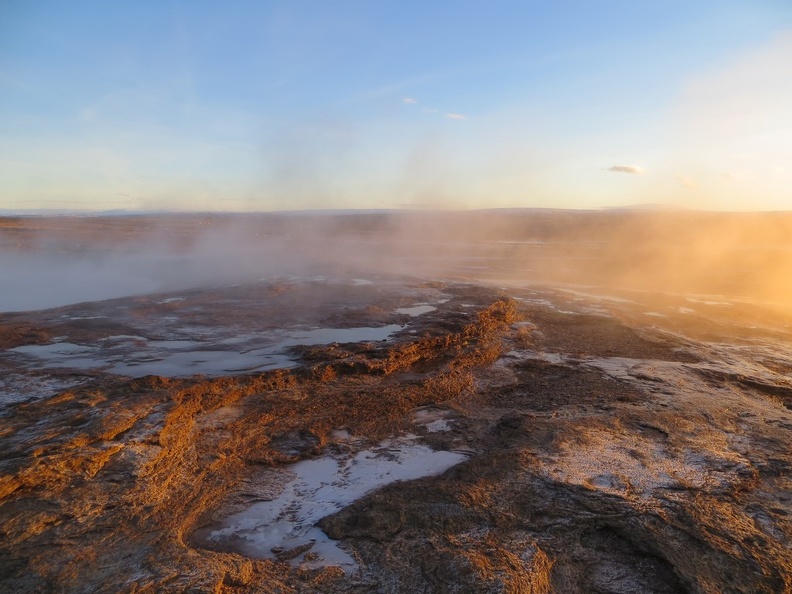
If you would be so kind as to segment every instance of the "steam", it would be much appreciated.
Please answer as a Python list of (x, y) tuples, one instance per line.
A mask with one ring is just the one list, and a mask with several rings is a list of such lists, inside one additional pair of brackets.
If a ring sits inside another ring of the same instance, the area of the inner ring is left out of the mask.
[(689, 294), (714, 294), (792, 306), (792, 213), (711, 213), (687, 211), (624, 210), (616, 211), (494, 210), (490, 211), (340, 211), (230, 215), (177, 215), (39, 219), (35, 218), (5, 219), (0, 238), (6, 247), (0, 256), (0, 311), (19, 311), (54, 307), (83, 301), (257, 282), (284, 278), (377, 279), (401, 275), (428, 280), (465, 280), (474, 282), (568, 284)]

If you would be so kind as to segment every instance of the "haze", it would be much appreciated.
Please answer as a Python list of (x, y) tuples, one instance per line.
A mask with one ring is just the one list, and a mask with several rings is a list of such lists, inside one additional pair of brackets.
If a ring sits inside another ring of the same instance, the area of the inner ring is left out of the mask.
[(322, 208), (408, 208), (463, 209), (493, 207), (594, 208), (648, 203), (718, 210), (787, 210), (792, 186), (792, 3), (774, 0), (631, 2), (342, 2), (236, 2), (220, 5), (203, 2), (26, 2), (10, 0), (0, 6), (0, 210), (119, 210), (262, 211)]
[(792, 304), (792, 213), (719, 213), (641, 210), (585, 211), (527, 209), (436, 212), (379, 211), (247, 214), (187, 214), (86, 217), (8, 217), (0, 220), (0, 311), (29, 310), (118, 297), (293, 278), (368, 283), (399, 275), (429, 281), (462, 280), (499, 286), (537, 284), (615, 291), (648, 291), (713, 299), (739, 300), (788, 309)]
[(0, 591), (13, 592), (565, 592), (689, 592), (792, 593), (792, 457), (792, 0), (467, 0), (422, 2), (387, 0), (141, 0), (133, 2), (1, 0), (0, 10)]

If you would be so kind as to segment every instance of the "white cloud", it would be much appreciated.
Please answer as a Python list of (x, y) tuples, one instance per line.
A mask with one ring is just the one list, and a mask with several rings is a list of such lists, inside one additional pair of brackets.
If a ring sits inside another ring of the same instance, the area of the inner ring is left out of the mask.
[(680, 175), (676, 177), (682, 185), (687, 188), (693, 188), (697, 185), (695, 181), (691, 178), (684, 175)]
[(431, 114), (438, 113), (439, 111), (438, 109), (432, 108), (425, 108), (423, 109), (424, 113)]
[(444, 117), (448, 119), (459, 120), (466, 120), (467, 116), (458, 113), (454, 113), (450, 112), (452, 113), (446, 113)]
[(408, 104), (416, 104), (419, 102), (415, 99), (410, 97), (403, 98), (403, 103)]
[(642, 175), (646, 172), (642, 167), (635, 165), (614, 165), (610, 167), (609, 166), (608, 171), (626, 173), (633, 174)]

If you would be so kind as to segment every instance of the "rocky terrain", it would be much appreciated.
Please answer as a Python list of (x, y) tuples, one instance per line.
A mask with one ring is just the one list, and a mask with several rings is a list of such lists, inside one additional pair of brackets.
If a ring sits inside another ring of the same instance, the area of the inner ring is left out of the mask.
[[(735, 300), (533, 286), (366, 278), (341, 281), (286, 279), (72, 305), (51, 310), (0, 314), (0, 590), (8, 592), (276, 592), (773, 593), (792, 592), (792, 403), (790, 317)], [(365, 491), (318, 520), (318, 528), (351, 562), (333, 563), (315, 536), (256, 553), (250, 544), (273, 527), (262, 520), (236, 526), (229, 519), (282, 498), (300, 475), (300, 464), (334, 461), (344, 479), (328, 479), (335, 489), (354, 481), (354, 463), (408, 465), (407, 452), (446, 453), (453, 465)]]

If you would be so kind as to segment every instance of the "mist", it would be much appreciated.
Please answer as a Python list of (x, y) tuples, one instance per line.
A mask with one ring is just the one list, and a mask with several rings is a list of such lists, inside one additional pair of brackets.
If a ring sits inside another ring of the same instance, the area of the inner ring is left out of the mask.
[(447, 212), (401, 211), (338, 211), (225, 215), (213, 214), (149, 215), (106, 217), (28, 217), (3, 219), (0, 229), (0, 311), (20, 311), (55, 307), (81, 302), (255, 282), (286, 277), (330, 280), (404, 275), (425, 280), (467, 280), (473, 282), (593, 286), (611, 290), (631, 290), (716, 295), (783, 306), (792, 305), (792, 215), (785, 213), (724, 213), (673, 211), (578, 211), (521, 209)]

